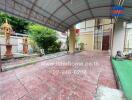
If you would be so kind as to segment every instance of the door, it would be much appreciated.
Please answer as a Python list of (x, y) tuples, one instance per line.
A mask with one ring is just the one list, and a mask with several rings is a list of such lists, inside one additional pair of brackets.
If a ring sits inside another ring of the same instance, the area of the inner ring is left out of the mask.
[(103, 36), (102, 46), (102, 50), (109, 50), (109, 36)]

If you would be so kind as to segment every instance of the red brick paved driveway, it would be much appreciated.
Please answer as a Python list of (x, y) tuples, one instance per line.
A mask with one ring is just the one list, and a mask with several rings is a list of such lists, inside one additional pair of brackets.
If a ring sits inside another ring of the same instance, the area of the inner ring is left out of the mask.
[(0, 100), (93, 100), (93, 96), (94, 97), (96, 92), (96, 88), (101, 85), (107, 86), (112, 88), (116, 88), (116, 85), (111, 65), (109, 56), (105, 53), (101, 52), (89, 52), (83, 51), (85, 52), (78, 53), (74, 55), (68, 55), (45, 61), (32, 65), (1, 73), (0, 74)]

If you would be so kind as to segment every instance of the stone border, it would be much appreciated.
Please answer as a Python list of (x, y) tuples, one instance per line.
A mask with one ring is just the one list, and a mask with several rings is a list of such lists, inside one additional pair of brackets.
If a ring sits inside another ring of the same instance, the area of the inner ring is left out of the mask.
[(53, 57), (45, 58), (44, 58), (40, 60), (31, 61), (27, 63), (20, 64), (16, 65), (13, 65), (2, 68), (2, 72), (14, 69), (27, 66), (30, 65), (41, 62), (47, 60), (53, 59), (59, 57), (65, 56), (68, 55), (67, 52), (64, 52), (64, 54), (60, 54), (60, 55), (54, 57), (53, 55)]

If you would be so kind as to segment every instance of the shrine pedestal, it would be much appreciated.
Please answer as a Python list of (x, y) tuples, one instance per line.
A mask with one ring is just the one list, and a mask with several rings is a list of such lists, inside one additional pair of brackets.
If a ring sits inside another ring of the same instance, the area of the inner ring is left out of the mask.
[(28, 54), (28, 45), (24, 44), (23, 45), (23, 54)]
[(12, 58), (13, 57), (12, 50), (12, 45), (8, 44), (6, 44), (6, 51), (5, 56), (8, 58)]

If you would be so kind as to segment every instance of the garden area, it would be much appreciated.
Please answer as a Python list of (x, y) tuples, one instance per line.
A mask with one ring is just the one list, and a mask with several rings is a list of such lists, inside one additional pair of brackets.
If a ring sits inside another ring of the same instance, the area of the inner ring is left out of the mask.
[[(2, 62), (2, 67), (4, 71), (7, 70), (23, 66), (48, 59), (49, 59), (60, 56), (65, 55), (67, 50), (67, 36), (63, 35), (64, 38), (62, 42), (60, 39), (62, 37), (58, 37), (58, 31), (56, 31), (47, 27), (27, 21), (23, 19), (19, 19), (19, 18), (8, 15), (6, 13), (0, 12), (0, 27), (1, 25), (0, 32), (0, 50)], [(5, 37), (7, 36), (5, 30), (3, 33), (3, 29), (8, 28), (9, 25), (12, 33), (10, 34), (9, 38)], [(7, 49), (7, 44), (11, 46), (10, 54), (8, 53), (9, 56), (6, 55), (8, 50)], [(5, 42), (10, 42), (8, 43)], [(7, 28), (6, 26), (7, 24)]]
[(112, 63), (114, 68), (117, 79), (117, 80), (119, 83), (120, 88), (122, 89), (127, 99), (128, 100), (132, 100), (132, 94), (131, 96), (132, 92), (132, 83), (131, 85), (132, 81), (132, 61), (130, 60), (124, 60), (120, 61), (118, 60), (112, 59)]

